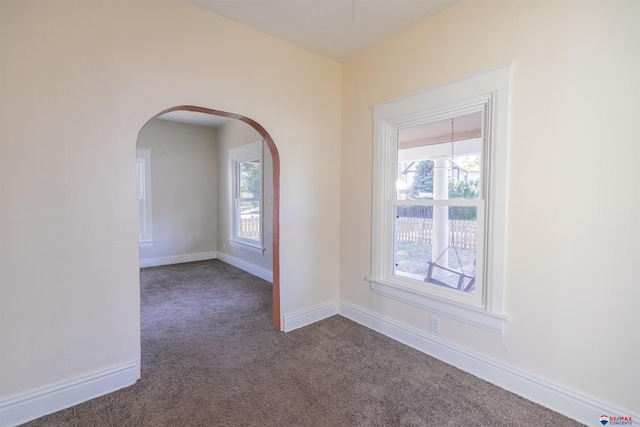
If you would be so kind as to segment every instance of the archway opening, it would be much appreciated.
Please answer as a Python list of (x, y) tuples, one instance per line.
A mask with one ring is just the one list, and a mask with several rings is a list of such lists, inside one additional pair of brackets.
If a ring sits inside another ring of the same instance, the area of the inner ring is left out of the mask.
[(278, 150), (272, 138), (263, 126), (257, 122), (245, 116), (233, 113), (201, 107), (195, 106), (183, 105), (170, 108), (162, 111), (150, 118), (143, 128), (152, 120), (172, 112), (189, 112), (205, 114), (235, 120), (243, 123), (251, 127), (260, 137), (264, 141), (264, 145), (269, 151), (271, 162), (271, 167), (272, 193), (269, 197), (269, 203), (271, 206), (271, 220), (269, 223), (271, 229), (272, 271), (272, 325), (276, 330), (281, 330), (280, 300), (279, 243), (279, 213), (280, 191), (280, 162)]

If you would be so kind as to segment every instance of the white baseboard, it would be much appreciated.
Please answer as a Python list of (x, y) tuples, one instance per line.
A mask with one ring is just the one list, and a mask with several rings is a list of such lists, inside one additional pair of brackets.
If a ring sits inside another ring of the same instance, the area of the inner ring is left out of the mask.
[(339, 304), (339, 314), (347, 318), (445, 362), (525, 398), (587, 425), (600, 425), (600, 416), (604, 414), (612, 416), (629, 416), (640, 420), (639, 415), (596, 400), (559, 385), (550, 382), (495, 360), (485, 357), (403, 324), (392, 320), (370, 310), (342, 301)]
[(283, 316), (282, 328), (285, 333), (308, 325), (332, 316), (338, 314), (338, 300), (332, 300), (327, 302), (321, 303), (310, 307), (304, 310), (288, 315)]
[(72, 379), (57, 383), (11, 397), (0, 400), (0, 427), (6, 427), (15, 426), (40, 417), (78, 404), (134, 384), (140, 378), (140, 370), (135, 360), (127, 363), (111, 367)]
[(266, 281), (273, 283), (273, 272), (264, 268), (248, 262), (244, 260), (232, 256), (222, 252), (217, 252), (217, 258), (222, 261), (254, 275)]
[(152, 267), (182, 263), (215, 259), (218, 255), (216, 251), (212, 251), (208, 252), (204, 252), (187, 254), (176, 255), (165, 257), (142, 259), (139, 260), (139, 264), (140, 268)]

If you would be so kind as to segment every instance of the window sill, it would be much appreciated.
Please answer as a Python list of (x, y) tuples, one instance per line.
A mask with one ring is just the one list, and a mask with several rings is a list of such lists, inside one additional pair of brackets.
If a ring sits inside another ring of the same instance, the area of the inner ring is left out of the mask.
[(228, 241), (232, 247), (242, 250), (246, 252), (261, 256), (265, 255), (264, 254), (264, 250), (261, 246), (257, 246), (246, 242), (233, 239), (229, 239)]
[(452, 300), (448, 300), (431, 294), (427, 291), (423, 291), (415, 289), (383, 279), (379, 279), (367, 278), (370, 284), (370, 288), (373, 293), (421, 308), (441, 315), (456, 320), (502, 335), (504, 323), (508, 320), (508, 316), (488, 311), (481, 307), (477, 307)]

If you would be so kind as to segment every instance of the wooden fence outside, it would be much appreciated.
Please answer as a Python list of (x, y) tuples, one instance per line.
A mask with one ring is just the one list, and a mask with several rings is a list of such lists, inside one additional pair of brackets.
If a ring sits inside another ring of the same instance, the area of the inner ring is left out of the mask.
[(258, 216), (253, 217), (241, 218), (240, 225), (239, 236), (244, 238), (253, 239), (260, 239), (260, 220)]
[[(433, 218), (405, 217), (398, 217), (396, 221), (395, 231), (396, 241), (400, 242), (413, 243), (419, 245), (432, 245), (433, 241)], [(453, 247), (461, 249), (476, 249), (475, 231), (476, 229), (476, 221), (462, 220), (449, 220), (449, 237), (448, 242)]]

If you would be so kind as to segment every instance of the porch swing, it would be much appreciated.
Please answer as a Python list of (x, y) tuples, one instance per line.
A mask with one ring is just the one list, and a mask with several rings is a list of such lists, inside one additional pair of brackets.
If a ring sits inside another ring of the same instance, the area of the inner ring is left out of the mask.
[[(454, 243), (453, 234), (450, 233), (449, 243), (435, 261), (427, 261), (428, 267), (427, 275), (424, 280), (426, 282), (449, 288), (455, 287), (459, 291), (470, 292), (474, 289), (475, 283), (475, 257), (473, 265), (463, 266), (457, 247)], [(448, 250), (453, 248), (460, 269), (458, 270), (448, 267), (448, 263), (445, 265), (439, 263), (443, 256), (448, 256)], [(454, 158), (454, 118), (451, 118), (451, 157), (450, 162), (451, 166), (450, 173), (450, 183), (454, 180), (453, 170)], [(434, 277), (434, 270), (440, 271), (438, 275)]]
[[(426, 278), (423, 280), (426, 282), (431, 283), (450, 288), (452, 287), (450, 283), (447, 283), (446, 278), (452, 278), (457, 279), (456, 285), (456, 289), (466, 292), (470, 292), (474, 288), (475, 282), (475, 260), (473, 265), (467, 266), (467, 271), (462, 264), (456, 247), (450, 243), (449, 245), (435, 261), (428, 261), (427, 264), (429, 265)], [(453, 269), (437, 263), (443, 256), (448, 253), (448, 249), (452, 247), (454, 249), (460, 270)], [(434, 277), (434, 269), (438, 268), (445, 272), (437, 277), (439, 278)], [(469, 280), (465, 285), (465, 279)]]

